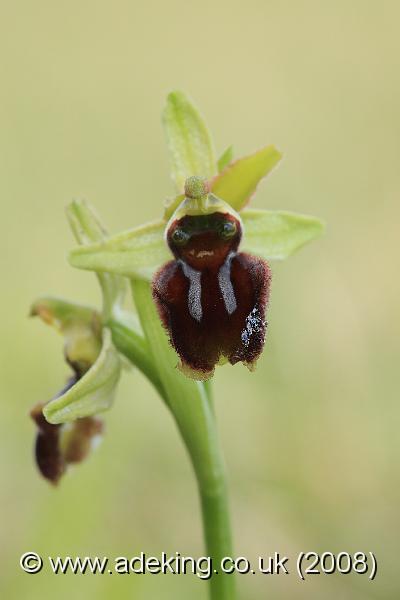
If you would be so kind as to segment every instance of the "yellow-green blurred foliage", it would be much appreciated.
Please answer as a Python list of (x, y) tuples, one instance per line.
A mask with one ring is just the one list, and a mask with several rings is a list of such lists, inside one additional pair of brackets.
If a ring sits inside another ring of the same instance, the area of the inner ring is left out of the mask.
[(218, 418), (229, 473), (236, 553), (251, 557), (277, 550), (294, 558), (299, 550), (374, 550), (379, 561), (378, 577), (372, 584), (364, 576), (316, 576), (302, 584), (296, 577), (239, 576), (242, 599), (398, 599), (399, 480), (398, 309), (398, 247), (400, 171), (399, 3), (394, 0), (280, 0), (183, 2), (3, 0), (0, 6), (1, 99), (0, 103), (1, 301), (1, 589), (3, 598), (146, 599), (205, 598), (207, 584), (191, 576), (53, 576), (46, 567), (38, 576), (24, 574), (17, 565), (21, 552), (32, 550), (47, 555), (127, 555), (168, 552), (199, 555), (203, 550), (196, 489), (189, 462), (169, 414), (149, 384), (135, 371), (125, 374), (113, 410), (106, 415), (107, 434), (102, 445), (89, 461), (68, 475), (56, 491), (38, 476), (32, 460), (33, 426), (27, 415), (32, 403), (47, 399), (61, 387), (67, 373), (61, 354), (62, 339), (41, 323), (27, 318), (30, 301), (44, 292), (95, 305), (100, 299), (94, 275), (69, 268), (64, 255), (74, 244), (62, 211), (73, 197), (85, 197), (95, 205), (112, 233), (160, 216), (164, 199), (173, 192), (159, 115), (167, 92), (178, 87), (191, 95), (207, 119), (220, 151), (233, 142), (237, 157), (272, 142), (285, 154), (281, 167), (261, 186), (253, 205), (315, 214), (328, 222), (327, 234), (287, 262), (275, 264), (267, 346), (254, 375), (241, 366), (219, 368), (215, 381)]

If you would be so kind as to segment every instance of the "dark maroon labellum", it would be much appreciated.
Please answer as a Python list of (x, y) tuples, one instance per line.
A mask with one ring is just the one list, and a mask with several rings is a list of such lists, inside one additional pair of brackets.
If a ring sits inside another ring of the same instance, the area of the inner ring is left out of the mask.
[(265, 313), (269, 295), (270, 269), (265, 261), (245, 253), (238, 252), (242, 231), (240, 220), (230, 213), (215, 212), (207, 215), (186, 215), (172, 222), (167, 230), (167, 242), (175, 257), (158, 271), (153, 281), (153, 294), (163, 323), (169, 333), (171, 343), (181, 358), (183, 370), (196, 379), (206, 379), (212, 376), (216, 364), (225, 359), (234, 364), (241, 361), (251, 368), (261, 353), (265, 337)]

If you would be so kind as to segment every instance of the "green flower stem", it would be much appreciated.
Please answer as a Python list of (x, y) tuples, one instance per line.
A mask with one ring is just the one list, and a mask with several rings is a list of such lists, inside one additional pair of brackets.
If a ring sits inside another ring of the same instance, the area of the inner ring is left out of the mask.
[[(203, 383), (191, 380), (183, 376), (176, 368), (177, 357), (170, 345), (157, 313), (152, 297), (149, 282), (137, 279), (132, 282), (133, 297), (148, 344), (153, 361), (157, 368), (167, 401), (187, 449), (196, 474), (201, 501), (205, 540), (208, 554), (213, 560), (213, 567), (220, 572), (219, 563), (226, 556), (233, 556), (224, 463), (219, 445), (215, 417), (210, 397)], [(210, 596), (212, 600), (232, 600), (236, 598), (234, 576), (220, 573), (210, 578)]]
[(146, 340), (121, 320), (117, 318), (111, 318), (105, 324), (111, 329), (113, 342), (118, 350), (136, 367), (146, 376), (159, 393), (162, 398), (166, 401), (166, 395), (156, 368), (152, 359), (149, 347)]
[(214, 411), (213, 400), (213, 390), (212, 383), (211, 379), (204, 381), (203, 385), (208, 398), (209, 403), (212, 410)]

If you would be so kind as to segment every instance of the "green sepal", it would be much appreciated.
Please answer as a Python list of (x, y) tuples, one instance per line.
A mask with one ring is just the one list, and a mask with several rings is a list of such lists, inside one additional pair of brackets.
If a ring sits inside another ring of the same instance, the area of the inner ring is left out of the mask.
[[(71, 265), (77, 268), (102, 272), (109, 272), (135, 278), (150, 279), (159, 267), (172, 258), (164, 239), (165, 222), (160, 221), (125, 232), (109, 238), (104, 242), (74, 249), (70, 252), (69, 261)], [(240, 249), (268, 259), (285, 259), (306, 243), (321, 235), (325, 225), (317, 218), (284, 211), (272, 211), (245, 209), (239, 213), (243, 223), (244, 237)]]
[(58, 424), (69, 422), (79, 418), (91, 416), (110, 408), (113, 400), (121, 369), (119, 356), (111, 340), (111, 331), (107, 328), (103, 328), (102, 348), (97, 360), (81, 378), (65, 393), (46, 404), (43, 410), (43, 414), (49, 423)]
[(281, 260), (288, 257), (305, 244), (320, 236), (323, 232), (325, 227), (324, 223), (315, 217), (283, 211), (274, 211), (245, 209), (240, 213), (243, 223), (244, 237), (240, 249), (265, 259), (274, 260)]
[(30, 316), (38, 316), (47, 324), (52, 326), (61, 333), (65, 334), (69, 328), (74, 327), (80, 324), (89, 327), (95, 331), (100, 332), (101, 327), (100, 320), (100, 315), (91, 307), (70, 302), (60, 298), (47, 296), (38, 299), (31, 305), (30, 312)]
[(267, 176), (280, 160), (282, 156), (278, 150), (273, 146), (268, 146), (255, 153), (237, 160), (229, 165), (221, 174), (217, 176), (211, 184), (211, 189), (214, 194), (229, 203), (235, 210), (239, 211), (248, 203), (255, 192), (258, 184), (263, 178)]
[(102, 272), (108, 272), (129, 277), (150, 279), (159, 266), (171, 259), (171, 255), (164, 240), (165, 221), (158, 221), (128, 231), (109, 238), (103, 242), (73, 249), (69, 255), (69, 261), (71, 265), (77, 268)]
[(168, 147), (170, 152), (172, 172), (172, 176), (178, 193), (182, 193), (185, 181), (188, 177), (196, 175), (210, 179), (217, 173), (216, 163), (212, 139), (204, 120), (191, 102), (184, 93), (176, 91), (168, 94), (166, 107), (163, 112), (162, 119), (166, 134)]
[[(66, 212), (71, 229), (78, 243), (84, 246), (92, 243), (101, 242), (107, 239), (107, 233), (100, 221), (94, 209), (89, 203), (84, 200), (75, 200), (67, 207)], [(96, 273), (102, 290), (103, 300), (103, 316), (108, 319), (116, 309), (122, 304), (127, 288), (126, 280), (114, 274), (108, 273)]]

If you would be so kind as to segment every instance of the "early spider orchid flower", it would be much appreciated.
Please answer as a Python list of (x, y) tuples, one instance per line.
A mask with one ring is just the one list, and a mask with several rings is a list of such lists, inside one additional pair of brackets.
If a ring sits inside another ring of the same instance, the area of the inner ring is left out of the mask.
[(319, 219), (282, 211), (251, 210), (246, 207), (259, 183), (279, 162), (281, 155), (273, 146), (268, 146), (253, 154), (237, 160), (232, 160), (232, 148), (225, 151), (219, 161), (215, 160), (210, 136), (204, 122), (184, 95), (178, 92), (169, 96), (163, 118), (172, 159), (173, 174), (178, 195), (165, 206), (164, 219), (74, 250), (70, 253), (70, 263), (76, 267), (128, 277), (133, 281), (144, 279), (152, 282), (153, 296), (161, 319), (179, 359), (177, 363), (183, 373), (192, 379), (205, 380), (213, 376), (215, 365), (242, 362), (252, 370), (263, 349), (266, 324), (265, 313), (269, 296), (271, 272), (267, 261), (284, 258), (321, 233), (323, 227)]
[(270, 271), (267, 261), (238, 251), (243, 229), (240, 215), (225, 202), (210, 193), (208, 183), (195, 175), (185, 182), (185, 199), (173, 214), (166, 227), (166, 241), (174, 257), (156, 273), (153, 282), (153, 294), (163, 323), (169, 334), (171, 343), (180, 357), (182, 371), (195, 379), (209, 379), (213, 374), (215, 365), (228, 361), (232, 364), (241, 361), (251, 369), (262, 351), (266, 328), (265, 311), (269, 295)]

